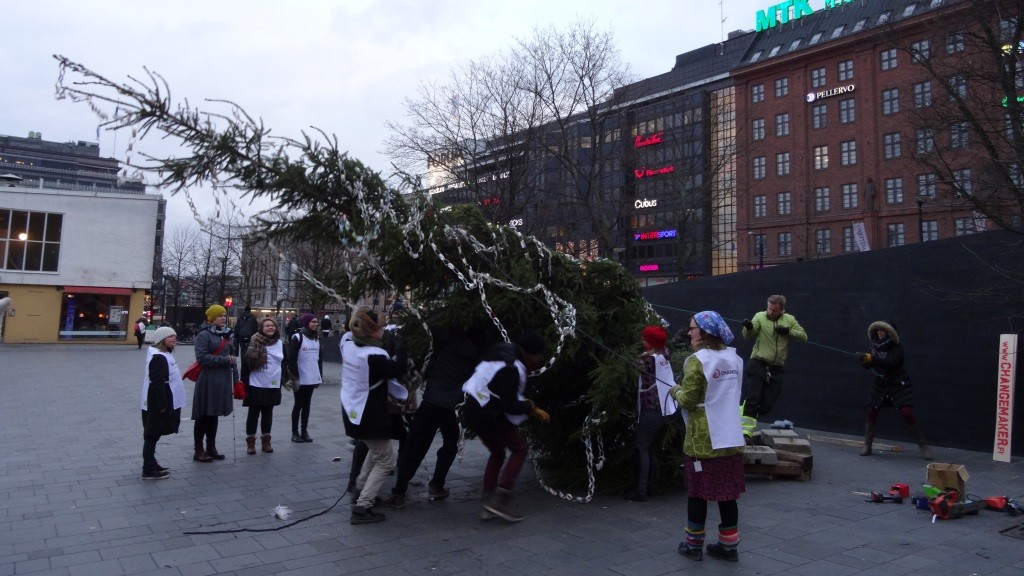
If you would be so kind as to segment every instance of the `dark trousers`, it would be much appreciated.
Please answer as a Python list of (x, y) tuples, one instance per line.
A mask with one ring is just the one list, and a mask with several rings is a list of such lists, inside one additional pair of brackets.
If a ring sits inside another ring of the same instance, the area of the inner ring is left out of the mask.
[(636, 490), (637, 494), (646, 495), (650, 493), (650, 481), (656, 476), (658, 467), (657, 454), (657, 441), (666, 423), (666, 419), (659, 410), (642, 410), (639, 415), (639, 420), (636, 434), (635, 443), (638, 459)]
[(783, 367), (769, 364), (763, 360), (751, 358), (745, 365), (744, 370), (743, 399), (745, 403), (744, 414), (755, 418), (768, 414), (781, 394), (782, 380), (784, 373)]
[(443, 489), (447, 474), (457, 455), (458, 449), (459, 427), (455, 411), (424, 402), (413, 415), (406, 440), (399, 450), (396, 486), (392, 489), (393, 493), (404, 495), (410, 482), (428, 451), (439, 429), (442, 433), (443, 445), (438, 449), (434, 471), (430, 484)]
[(144, 333), (137, 333), (136, 336), (138, 347), (140, 349), (142, 348), (144, 341), (145, 336)]
[(257, 427), (259, 421), (261, 434), (269, 434), (271, 431), (273, 415), (273, 406), (265, 406), (259, 407), (253, 406), (249, 406), (246, 422), (246, 435), (255, 435)]
[(194, 422), (194, 441), (196, 451), (204, 450), (203, 439), (206, 438), (208, 442), (215, 442), (218, 428), (218, 416), (201, 416)]
[[(493, 492), (498, 486), (507, 490), (511, 490), (528, 454), (528, 446), (519, 434), (517, 427), (510, 426), (506, 431), (495, 434), (480, 434), (480, 439), (490, 452), (490, 456), (486, 464), (484, 475), (483, 489), (485, 493)], [(508, 460), (506, 464), (506, 449), (509, 453)]]
[[(143, 458), (143, 473), (155, 472), (158, 466), (155, 456), (156, 445), (161, 436), (159, 435), (144, 435), (144, 441), (142, 454)], [(141, 411), (143, 424), (145, 426), (147, 411)]]
[[(708, 502), (702, 499), (693, 497), (688, 498), (687, 512), (688, 522), (703, 526), (706, 521)], [(736, 500), (718, 501), (719, 512), (722, 526), (727, 527), (738, 526), (738, 504)]]
[(308, 428), (309, 415), (310, 411), (312, 395), (316, 387), (314, 386), (299, 386), (295, 389), (294, 396), (295, 400), (291, 415), (292, 423), (292, 434), (299, 434), (299, 425), (301, 419), (301, 431), (306, 432)]

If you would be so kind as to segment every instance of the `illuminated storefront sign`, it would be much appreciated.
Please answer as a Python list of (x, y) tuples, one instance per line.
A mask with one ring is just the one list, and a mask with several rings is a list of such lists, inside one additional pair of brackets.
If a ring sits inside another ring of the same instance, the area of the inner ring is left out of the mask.
[(636, 209), (657, 207), (657, 199), (648, 199), (639, 199), (635, 201), (634, 206)]
[(525, 223), (524, 222), (522, 218), (514, 218), (509, 221), (509, 226), (513, 227), (517, 227), (521, 226)]
[[(1002, 106), (1004, 107), (1008, 107), (1008, 103), (1009, 101), (1008, 97), (1004, 97), (1002, 100)], [(1015, 100), (1019, 103), (1024, 103), (1024, 96), (1017, 96)]]
[(634, 170), (635, 178), (640, 179), (657, 175), (666, 174), (674, 172), (674, 165), (670, 165), (659, 168), (649, 168), (643, 167)]
[(669, 230), (653, 231), (648, 232), (636, 233), (634, 235), (634, 241), (640, 241), (653, 240), (671, 238), (675, 238), (677, 235), (677, 230), (673, 229)]
[[(814, 10), (810, 5), (810, 0), (786, 0), (757, 12), (755, 26), (755, 31), (760, 32), (774, 27), (778, 24), (785, 24), (791, 21), (813, 14)], [(847, 3), (851, 3), (855, 0), (823, 0), (823, 9), (831, 9)]]
[(808, 103), (814, 102), (817, 100), (854, 92), (856, 87), (853, 83), (845, 86), (842, 86), (822, 91), (808, 93), (805, 98)]
[(484, 198), (482, 201), (483, 206), (497, 205), (501, 204), (501, 199), (498, 197), (492, 197), (488, 198)]
[(643, 264), (639, 266), (639, 272), (654, 272), (659, 271), (659, 264)]
[(638, 148), (652, 145), (662, 143), (664, 132), (658, 132), (645, 137), (640, 135), (637, 135), (634, 140), (634, 147)]

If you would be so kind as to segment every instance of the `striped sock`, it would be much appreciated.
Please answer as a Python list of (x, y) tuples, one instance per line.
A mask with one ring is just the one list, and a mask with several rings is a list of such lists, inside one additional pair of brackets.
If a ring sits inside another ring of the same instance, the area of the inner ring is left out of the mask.
[(687, 544), (696, 548), (702, 548), (705, 540), (705, 532), (703, 524), (696, 524), (692, 522), (688, 522), (685, 531)]
[(740, 540), (738, 528), (737, 526), (728, 526), (719, 525), (719, 543), (727, 549), (733, 549), (737, 547)]

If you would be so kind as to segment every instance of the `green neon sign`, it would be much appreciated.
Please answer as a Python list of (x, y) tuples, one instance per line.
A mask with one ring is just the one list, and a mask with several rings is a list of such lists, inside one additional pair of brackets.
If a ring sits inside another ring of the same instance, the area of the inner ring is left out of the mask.
[[(1009, 101), (1008, 97), (1004, 97), (1001, 103), (1003, 107), (1008, 107), (1008, 103)], [(1016, 99), (1017, 103), (1024, 103), (1024, 96), (1017, 96)]]
[[(755, 31), (760, 32), (776, 26), (813, 14), (814, 10), (810, 5), (810, 0), (786, 0), (757, 12), (756, 17)], [(855, 0), (823, 0), (823, 8), (827, 10), (847, 3), (851, 3)]]

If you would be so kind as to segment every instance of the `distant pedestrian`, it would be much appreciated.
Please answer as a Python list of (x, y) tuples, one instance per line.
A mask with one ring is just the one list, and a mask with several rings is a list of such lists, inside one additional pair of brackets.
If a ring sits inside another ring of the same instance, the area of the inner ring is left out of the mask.
[(320, 323), (320, 327), (324, 337), (328, 337), (331, 335), (332, 327), (332, 323), (331, 319), (329, 315), (325, 313), (323, 318)]
[(144, 343), (145, 333), (147, 326), (145, 319), (145, 317), (140, 317), (134, 325), (134, 335), (137, 341), (138, 349), (142, 349), (143, 343)]
[(933, 455), (924, 437), (913, 411), (913, 398), (910, 378), (904, 366), (905, 354), (899, 335), (894, 325), (883, 321), (876, 321), (869, 324), (868, 335), (871, 351), (859, 356), (863, 369), (871, 369), (875, 377), (868, 402), (868, 408), (865, 420), (865, 435), (862, 456), (871, 455), (877, 420), (881, 408), (885, 406), (895, 406), (906, 423), (911, 427), (922, 456), (926, 460), (933, 460)]
[(251, 307), (247, 305), (235, 324), (234, 333), (235, 331), (237, 351), (239, 357), (244, 357), (251, 338), (260, 331), (260, 326), (258, 321), (251, 311)]
[(733, 348), (726, 347), (733, 339), (733, 334), (722, 317), (715, 311), (702, 311), (689, 319), (689, 335), (694, 353), (686, 359), (681, 380), (670, 392), (685, 416), (686, 430), (684, 445), (684, 466), (688, 493), (686, 537), (678, 546), (679, 553), (693, 560), (703, 560), (707, 501), (717, 501), (721, 522), (718, 527), (718, 542), (708, 545), (706, 550), (710, 556), (730, 561), (738, 561), (737, 547), (739, 542), (737, 499), (745, 489), (742, 457), (744, 442), (740, 410), (742, 361)]
[(301, 330), (290, 338), (286, 357), (290, 371), (299, 379), (294, 390), (294, 403), (291, 415), (292, 431), (291, 441), (299, 443), (313, 441), (307, 431), (313, 392), (322, 384), (322, 372), (323, 354), (319, 338), (318, 319), (312, 314), (305, 314), (300, 318)]
[(256, 428), (259, 423), (261, 434), (261, 451), (272, 454), (271, 435), (273, 412), (275, 406), (280, 405), (282, 397), (281, 390), (286, 349), (281, 339), (276, 322), (268, 317), (261, 321), (259, 333), (254, 334), (244, 356), (241, 369), (241, 379), (246, 385), (246, 395), (242, 405), (248, 407), (246, 425), (246, 438), (247, 454), (256, 454), (255, 440)]
[(768, 298), (766, 310), (756, 313), (752, 320), (742, 320), (742, 333), (745, 339), (754, 339), (751, 357), (745, 368), (743, 390), (744, 415), (756, 418), (769, 413), (781, 394), (784, 367), (788, 354), (788, 347), (790, 340), (806, 342), (809, 336), (793, 315), (785, 312), (786, 298), (781, 295), (773, 295)]
[(512, 489), (528, 453), (528, 446), (518, 432), (518, 427), (531, 415), (544, 424), (550, 420), (549, 414), (524, 397), (528, 372), (539, 369), (544, 363), (545, 345), (543, 337), (536, 332), (528, 331), (521, 334), (511, 343), (499, 343), (483, 354), (483, 358), (462, 388), (467, 396), (463, 412), (465, 426), (477, 434), (490, 453), (484, 472), (482, 497), (483, 503), (482, 519), (489, 519), (496, 515), (510, 522), (519, 522), (524, 516), (514, 507)]
[(637, 428), (634, 442), (638, 459), (637, 474), (634, 490), (626, 495), (627, 499), (636, 502), (645, 502), (650, 494), (651, 481), (657, 477), (658, 463), (657, 454), (658, 440), (667, 422), (667, 417), (675, 413), (677, 408), (669, 393), (675, 382), (670, 361), (670, 350), (666, 347), (667, 333), (662, 326), (648, 326), (641, 332), (641, 342), (644, 350), (635, 363), (639, 371), (637, 401)]
[(169, 477), (169, 469), (160, 465), (155, 457), (156, 445), (161, 436), (178, 433), (182, 408), (185, 403), (185, 391), (180, 372), (172, 352), (176, 345), (176, 334), (171, 327), (160, 327), (154, 332), (155, 343), (148, 349), (146, 374), (142, 384), (141, 409), (144, 442), (143, 449), (143, 465), (141, 479), (146, 480), (157, 480)]
[(296, 334), (302, 329), (302, 324), (300, 323), (299, 316), (295, 314), (292, 314), (287, 316), (285, 327), (286, 334), (289, 339)]
[(236, 371), (236, 358), (232, 355), (230, 346), (233, 333), (227, 326), (226, 308), (215, 303), (206, 310), (206, 322), (200, 329), (194, 340), (194, 348), (196, 359), (201, 366), (202, 370), (195, 384), (192, 417), (194, 423), (195, 461), (209, 462), (226, 458), (216, 449), (216, 439), (219, 417), (230, 415), (233, 410), (232, 390)]

